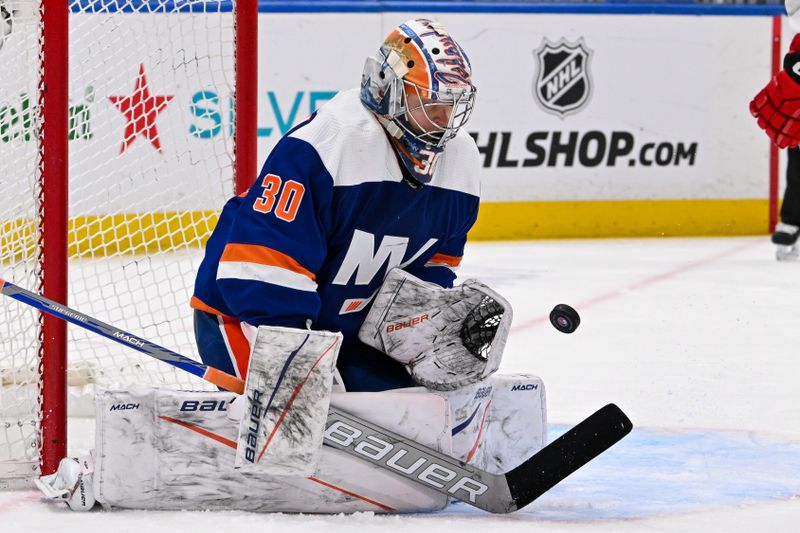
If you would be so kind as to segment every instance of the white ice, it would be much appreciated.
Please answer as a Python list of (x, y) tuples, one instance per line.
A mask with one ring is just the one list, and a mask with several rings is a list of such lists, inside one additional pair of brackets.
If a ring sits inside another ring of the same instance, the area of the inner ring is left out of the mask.
[[(796, 339), (800, 329), (800, 263), (777, 263), (767, 237), (728, 238), (547, 241), (469, 244), (460, 278), (479, 277), (512, 301), (516, 317), (500, 372), (531, 372), (542, 376), (547, 388), (548, 412), (554, 435), (610, 401), (620, 405), (637, 427), (628, 438), (525, 509), (512, 515), (492, 516), (458, 503), (435, 515), (384, 516), (367, 513), (347, 516), (260, 515), (237, 512), (165, 512), (121, 511), (80, 514), (42, 503), (33, 491), (0, 492), (0, 531), (26, 532), (50, 530), (88, 533), (246, 531), (291, 533), (297, 531), (344, 532), (461, 533), (483, 529), (541, 532), (624, 533), (628, 532), (785, 533), (800, 531), (800, 350)], [(546, 316), (556, 303), (569, 303), (581, 313), (582, 323), (573, 335), (563, 335), (551, 327)]]

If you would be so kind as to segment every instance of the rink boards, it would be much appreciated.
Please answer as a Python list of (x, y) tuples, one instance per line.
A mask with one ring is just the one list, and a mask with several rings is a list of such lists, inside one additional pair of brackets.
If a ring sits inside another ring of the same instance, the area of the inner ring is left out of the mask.
[[(767, 232), (780, 189), (777, 170), (770, 173), (770, 145), (747, 111), (748, 101), (769, 79), (773, 66), (773, 39), (781, 36), (781, 20), (768, 10), (704, 10), (700, 16), (690, 13), (601, 12), (601, 6), (579, 12), (510, 12), (506, 3), (480, 10), (463, 3), (444, 12), (412, 12), (380, 11), (380, 3), (341, 3), (351, 8), (344, 12), (302, 1), (276, 10), (263, 5), (260, 17), (258, 142), (259, 166), (280, 137), (339, 91), (358, 85), (364, 58), (395, 25), (413, 16), (429, 16), (443, 22), (468, 52), (479, 92), (475, 112), (467, 127), (482, 153), (482, 211), (470, 237), (477, 240), (578, 237), (760, 234)], [(133, 158), (161, 159), (158, 176), (115, 175), (93, 176), (91, 168), (81, 169), (81, 180), (122, 191), (130, 180), (153, 181), (139, 198), (110, 194), (101, 202), (85, 203), (71, 212), (75, 232), (120, 231), (154, 220), (151, 233), (167, 235), (183, 216), (213, 223), (220, 206), (219, 190), (196, 190), (198, 168), (185, 164), (187, 157), (171, 157), (169, 152), (208, 151), (232, 135), (232, 95), (211, 91), (202, 79), (174, 80), (134, 57), (106, 65), (118, 86), (101, 95), (89, 87), (71, 87), (71, 147), (118, 160), (120, 168), (130, 168)], [(156, 119), (162, 150), (141, 135), (121, 151), (127, 120), (110, 99), (132, 94), (140, 67), (147, 71), (150, 94), (172, 97)], [(16, 112), (1, 114), (0, 142), (13, 141), (23, 121), (9, 122), (11, 116), (23, 117), (30, 107), (29, 96), (3, 97), (2, 105)], [(157, 48), (166, 33), (154, 29), (195, 13), (147, 14), (126, 13), (116, 25), (146, 16), (155, 34), (140, 37)], [(148, 211), (165, 189), (158, 184), (164, 180), (193, 192), (180, 201), (163, 199), (181, 214)], [(103, 14), (72, 14), (73, 19), (93, 17), (101, 29)], [(84, 66), (92, 54), (74, 49)], [(114, 213), (103, 220), (104, 229), (96, 227), (98, 216)], [(193, 42), (180, 52), (191, 58)], [(208, 17), (208, 25), (220, 24), (219, 17)], [(791, 33), (784, 28), (783, 47)], [(141, 250), (134, 237), (129, 245)]]

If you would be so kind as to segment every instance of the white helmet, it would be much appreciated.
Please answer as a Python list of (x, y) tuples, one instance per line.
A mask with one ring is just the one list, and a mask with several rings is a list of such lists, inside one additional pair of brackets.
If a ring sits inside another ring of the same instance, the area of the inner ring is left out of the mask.
[(416, 19), (405, 22), (393, 30), (383, 43), (375, 57), (367, 58), (362, 76), (361, 101), (377, 115), (389, 133), (405, 166), (417, 180), (423, 183), (430, 181), (436, 161), (444, 146), (467, 121), (472, 111), (476, 90), (471, 81), (471, 67), (467, 56), (441, 24), (425, 19)]

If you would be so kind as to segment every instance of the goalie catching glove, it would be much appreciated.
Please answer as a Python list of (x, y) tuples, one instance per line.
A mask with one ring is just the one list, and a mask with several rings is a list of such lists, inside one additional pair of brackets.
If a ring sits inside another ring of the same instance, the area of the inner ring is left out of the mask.
[(792, 39), (789, 51), (784, 58), (783, 67), (755, 97), (750, 104), (750, 112), (757, 120), (759, 125), (779, 148), (793, 147), (800, 144), (800, 33)]
[(359, 339), (366, 344), (376, 348), (406, 366), (414, 380), (419, 384), (433, 390), (452, 390), (483, 380), (495, 372), (499, 366), (512, 319), (512, 308), (505, 299), (484, 284), (476, 280), (468, 280), (453, 289), (444, 289), (434, 284), (423, 281), (399, 269), (394, 269), (387, 275), (359, 332)]

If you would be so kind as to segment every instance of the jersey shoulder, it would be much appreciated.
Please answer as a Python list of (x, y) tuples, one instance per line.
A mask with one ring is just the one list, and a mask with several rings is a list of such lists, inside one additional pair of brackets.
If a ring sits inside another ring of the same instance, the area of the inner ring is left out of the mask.
[(381, 127), (371, 112), (362, 105), (357, 88), (338, 93), (332, 100), (321, 107), (312, 119), (289, 134), (293, 138), (305, 141), (314, 148), (334, 182), (335, 186), (357, 185), (361, 183), (376, 181), (401, 181), (401, 176), (389, 172), (387, 163), (394, 155)]
[(449, 141), (446, 145), (432, 179), (429, 185), (450, 190), (454, 190), (478, 197), (480, 196), (480, 184), (481, 156), (475, 141), (465, 130), (461, 129), (454, 138)]

